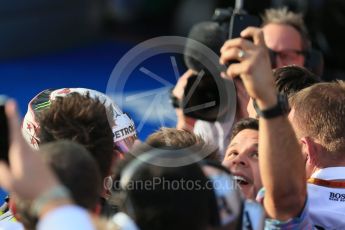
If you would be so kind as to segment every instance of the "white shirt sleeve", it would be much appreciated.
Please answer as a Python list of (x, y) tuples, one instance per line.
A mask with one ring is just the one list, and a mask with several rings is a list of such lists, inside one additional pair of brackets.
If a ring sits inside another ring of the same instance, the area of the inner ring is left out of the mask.
[(62, 230), (60, 229), (69, 230), (81, 229), (86, 230), (95, 230), (94, 226), (90, 216), (86, 210), (79, 207), (75, 205), (66, 205), (59, 208), (53, 210), (44, 216), (45, 217), (39, 221), (37, 230)]
[(18, 222), (6, 221), (0, 221), (0, 230), (24, 230), (24, 228), (22, 224)]

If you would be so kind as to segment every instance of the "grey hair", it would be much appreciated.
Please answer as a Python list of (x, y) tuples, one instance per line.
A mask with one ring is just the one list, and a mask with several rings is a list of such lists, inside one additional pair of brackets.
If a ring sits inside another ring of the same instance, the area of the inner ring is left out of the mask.
[(267, 9), (262, 17), (263, 22), (262, 27), (268, 24), (272, 23), (279, 24), (283, 24), (291, 26), (297, 30), (300, 34), (302, 39), (302, 45), (304, 50), (308, 50), (310, 47), (310, 42), (308, 34), (307, 29), (304, 22), (303, 16), (302, 14), (289, 11), (287, 7), (282, 7), (284, 8), (275, 8)]

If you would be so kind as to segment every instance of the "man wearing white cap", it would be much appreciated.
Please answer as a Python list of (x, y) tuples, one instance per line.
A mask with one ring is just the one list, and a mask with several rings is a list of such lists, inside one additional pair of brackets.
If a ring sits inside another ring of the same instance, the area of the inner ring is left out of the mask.
[[(85, 146), (93, 156), (97, 163), (101, 172), (102, 178), (107, 179), (112, 173), (113, 167), (117, 159), (129, 151), (136, 138), (136, 131), (133, 122), (127, 114), (123, 113), (111, 99), (102, 93), (94, 90), (81, 88), (64, 88), (56, 90), (46, 90), (38, 94), (29, 104), (29, 109), (23, 120), (22, 131), (26, 140), (36, 149), (39, 144), (50, 142), (61, 139), (67, 139), (75, 141)], [(103, 214), (110, 215), (114, 211), (111, 211), (104, 201), (103, 210)], [(107, 199), (108, 195), (105, 190), (102, 197)]]
[(123, 113), (122, 111), (109, 97), (102, 93), (95, 90), (83, 88), (63, 88), (55, 90), (48, 89), (41, 92), (33, 98), (30, 102), (28, 106), (28, 111), (24, 118), (22, 129), (25, 138), (34, 148), (38, 148), (39, 139), (38, 135), (39, 127), (37, 116), (42, 110), (48, 109), (51, 103), (58, 97), (65, 97), (73, 93), (78, 93), (82, 95), (86, 95), (89, 94), (91, 98), (97, 98), (103, 103), (107, 110), (109, 123), (111, 127), (114, 134), (114, 143), (116, 147), (120, 149), (122, 153), (127, 153), (136, 138), (136, 131), (134, 125), (134, 123), (127, 114)]

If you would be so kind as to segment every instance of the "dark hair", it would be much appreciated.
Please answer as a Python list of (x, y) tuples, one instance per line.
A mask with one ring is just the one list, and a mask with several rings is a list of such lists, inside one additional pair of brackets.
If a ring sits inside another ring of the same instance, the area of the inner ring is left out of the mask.
[(63, 185), (70, 190), (73, 199), (77, 205), (89, 210), (94, 210), (99, 201), (101, 189), (101, 175), (95, 160), (93, 158), (87, 149), (83, 146), (74, 142), (65, 140), (54, 142), (40, 146), (40, 151), (45, 159), (51, 167), (58, 178)]
[(113, 134), (109, 124), (104, 104), (97, 99), (93, 99), (88, 94), (84, 96), (78, 93), (72, 93), (64, 97), (57, 97), (56, 100), (52, 101), (50, 108), (42, 112), (39, 119), (40, 127), (40, 131), (39, 136), (41, 144), (63, 139), (71, 140), (81, 144), (90, 152), (98, 164), (102, 178), (103, 178), (109, 175), (113, 155)]
[(196, 135), (190, 131), (186, 130), (179, 130), (175, 128), (170, 128), (162, 127), (157, 131), (149, 136), (146, 140), (145, 143), (154, 148), (164, 148), (177, 149), (192, 148), (197, 153), (204, 151), (209, 151), (210, 153), (204, 158), (211, 160), (220, 161), (220, 155), (217, 148), (205, 142), (200, 136)]
[[(96, 162), (87, 150), (81, 145), (71, 141), (64, 140), (42, 145), (40, 151), (44, 159), (51, 167), (59, 180), (70, 192), (73, 199), (76, 204), (90, 211), (94, 211), (99, 201), (100, 193), (101, 189), (100, 185), (101, 177)], [(38, 219), (36, 216), (32, 215), (31, 208), (31, 202), (19, 199), (15, 199), (16, 209), (16, 216), (19, 220), (28, 230), (35, 229)]]
[(231, 139), (232, 140), (237, 134), (243, 130), (248, 129), (256, 130), (259, 131), (259, 123), (257, 119), (251, 118), (246, 118), (242, 119), (235, 124), (232, 130)]
[[(208, 181), (199, 164), (195, 163), (184, 166), (176, 167), (168, 167), (160, 166), (141, 160), (139, 156), (139, 159), (135, 159), (129, 162), (122, 173), (128, 176), (127, 171), (132, 171), (131, 175), (128, 179), (128, 183), (125, 189), (124, 209), (127, 214), (133, 218), (138, 226), (142, 230), (158, 230), (163, 229), (170, 230), (181, 229), (179, 230), (200, 229), (206, 229), (210, 223), (211, 213), (214, 196), (212, 188), (204, 187), (206, 189), (201, 189), (196, 186), (188, 188), (182, 186), (182, 180), (197, 185), (204, 186)], [(169, 150), (162, 153), (157, 149), (153, 150), (158, 156), (162, 154), (172, 157), (181, 154), (189, 152), (184, 150)], [(153, 189), (139, 186), (131, 186), (137, 182), (144, 184), (160, 179), (162, 183), (157, 183)], [(175, 182), (179, 183), (176, 188), (171, 187)], [(147, 152), (140, 155), (148, 154)]]
[(308, 69), (294, 65), (290, 65), (290, 66), (281, 67), (274, 70), (274, 75), (276, 86), (278, 92), (283, 93), (290, 97), (297, 92), (301, 90), (317, 83), (321, 82), (320, 78), (316, 75), (309, 71)]

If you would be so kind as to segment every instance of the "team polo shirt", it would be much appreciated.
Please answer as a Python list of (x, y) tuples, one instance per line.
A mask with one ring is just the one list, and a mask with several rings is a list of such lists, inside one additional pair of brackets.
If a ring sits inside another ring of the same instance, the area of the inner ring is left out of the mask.
[[(345, 167), (330, 167), (328, 168), (321, 169), (314, 173), (308, 181), (308, 190), (309, 208), (310, 216), (315, 226), (316, 226), (320, 229), (344, 229), (345, 227)], [(335, 180), (340, 180), (339, 183), (326, 183)]]

